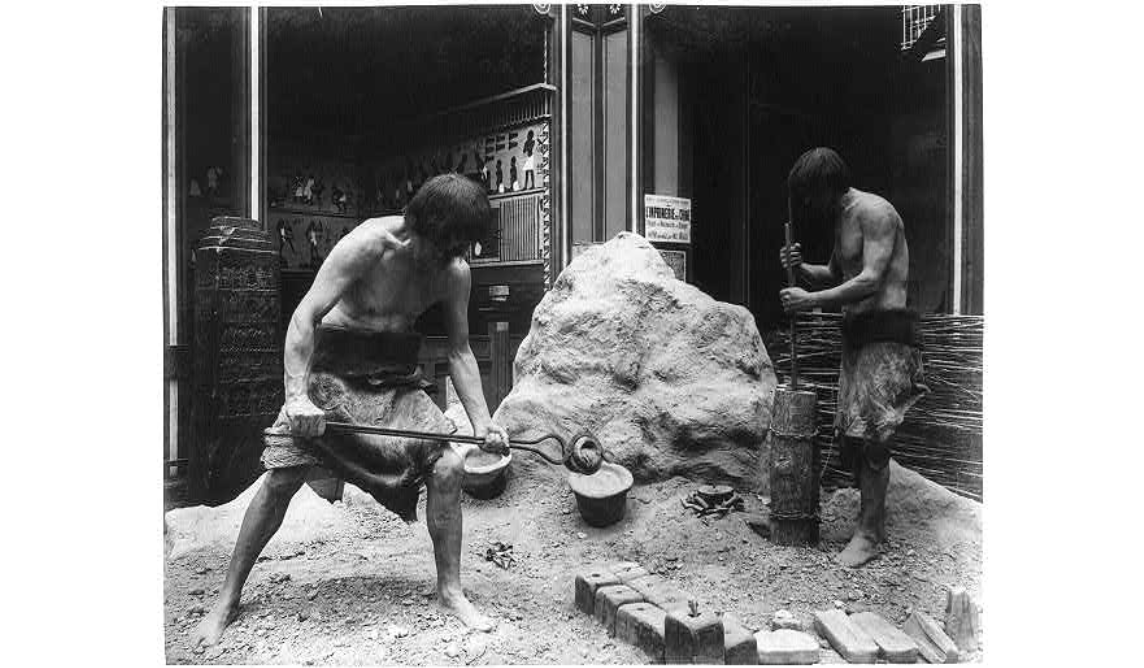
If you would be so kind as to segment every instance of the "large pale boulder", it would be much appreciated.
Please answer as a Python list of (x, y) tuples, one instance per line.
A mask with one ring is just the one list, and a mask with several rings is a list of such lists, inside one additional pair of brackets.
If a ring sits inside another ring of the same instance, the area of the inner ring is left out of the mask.
[[(515, 358), (513, 388), (494, 416), (514, 437), (531, 438), (552, 430), (566, 437), (586, 428), (641, 482), (677, 475), (757, 489), (761, 481), (760, 454), (769, 423), (775, 375), (751, 314), (743, 307), (717, 301), (690, 284), (677, 280), (656, 249), (638, 234), (622, 233), (604, 245), (592, 248), (570, 263), (534, 311), (530, 331)], [(535, 458), (514, 458), (514, 466), (535, 466)]]

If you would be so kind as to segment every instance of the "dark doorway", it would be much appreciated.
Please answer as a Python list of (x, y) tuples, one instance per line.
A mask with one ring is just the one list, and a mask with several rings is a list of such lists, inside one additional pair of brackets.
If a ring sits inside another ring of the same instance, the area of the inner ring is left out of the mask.
[[(924, 313), (942, 310), (948, 278), (949, 238), (945, 141), (947, 85), (943, 58), (922, 62), (903, 51), (899, 7), (761, 8), (667, 8), (647, 20), (651, 66), (645, 79), (659, 86), (665, 62), (678, 73), (679, 129), (677, 145), (667, 148), (657, 138), (645, 160), (649, 193), (666, 151), (679, 150), (679, 195), (694, 200), (690, 274), (694, 283), (717, 299), (746, 305), (754, 312), (761, 332), (776, 329), (784, 322), (777, 294), (787, 278), (777, 259), (787, 218), (786, 177), (796, 158), (811, 147), (828, 146), (838, 151), (850, 165), (855, 187), (887, 197), (903, 217), (911, 250), (911, 303)], [(825, 264), (833, 247), (832, 229), (795, 229), (808, 261)], [(649, 127), (663, 109), (661, 93), (645, 115)]]
[[(766, 11), (770, 30), (765, 39), (752, 38), (747, 55), (750, 72), (748, 108), (750, 135), (750, 306), (762, 330), (775, 329), (783, 318), (777, 290), (786, 284), (786, 274), (778, 261), (778, 252), (784, 241), (784, 222), (788, 219), (786, 181), (790, 168), (802, 152), (819, 145), (833, 148), (843, 156), (853, 172), (855, 187), (891, 198), (891, 126), (893, 115), (893, 77), (899, 56), (899, 8), (833, 8), (825, 9), (778, 9)], [(833, 229), (794, 229), (794, 235), (808, 261), (825, 265), (833, 247)]]

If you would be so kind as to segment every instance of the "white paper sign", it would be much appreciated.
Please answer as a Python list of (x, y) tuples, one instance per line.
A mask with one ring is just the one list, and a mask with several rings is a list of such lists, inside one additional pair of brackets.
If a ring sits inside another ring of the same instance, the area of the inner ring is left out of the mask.
[(690, 243), (691, 219), (691, 203), (689, 199), (661, 195), (645, 194), (645, 238), (650, 241), (680, 243)]

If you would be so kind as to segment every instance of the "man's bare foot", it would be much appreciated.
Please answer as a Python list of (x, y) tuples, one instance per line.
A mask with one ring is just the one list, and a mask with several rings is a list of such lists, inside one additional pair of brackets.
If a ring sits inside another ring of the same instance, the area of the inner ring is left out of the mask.
[(857, 530), (845, 549), (835, 557), (836, 563), (852, 568), (857, 568), (867, 563), (879, 555), (878, 542), (873, 536)]
[(476, 609), (461, 592), (448, 594), (443, 591), (439, 591), (438, 604), (444, 611), (454, 615), (470, 629), (483, 632), (491, 632), (495, 627), (495, 623)]
[(226, 628), (234, 621), (238, 614), (238, 605), (226, 605), (220, 602), (202, 619), (191, 636), (191, 648), (199, 645), (210, 646), (217, 644)]

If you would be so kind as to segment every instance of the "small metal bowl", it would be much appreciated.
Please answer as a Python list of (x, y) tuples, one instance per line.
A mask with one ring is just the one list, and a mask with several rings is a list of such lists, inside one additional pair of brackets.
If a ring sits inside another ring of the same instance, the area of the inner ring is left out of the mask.
[(597, 472), (591, 475), (569, 473), (568, 482), (575, 495), (579, 512), (583, 518), (590, 526), (605, 527), (620, 521), (624, 516), (626, 507), (626, 495), (634, 483), (633, 476), (626, 468), (618, 464), (604, 461)]
[(507, 470), (512, 458), (511, 453), (500, 454), (490, 453), (476, 448), (467, 455), (464, 461), (465, 476), (461, 487), (466, 493), (475, 498), (484, 500), (494, 498), (500, 495), (505, 489), (507, 481)]

